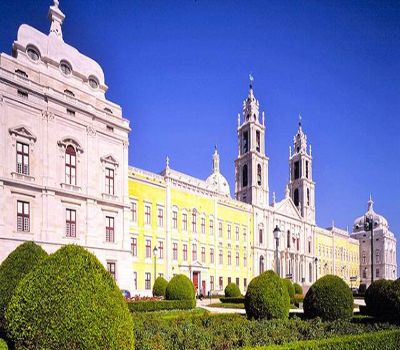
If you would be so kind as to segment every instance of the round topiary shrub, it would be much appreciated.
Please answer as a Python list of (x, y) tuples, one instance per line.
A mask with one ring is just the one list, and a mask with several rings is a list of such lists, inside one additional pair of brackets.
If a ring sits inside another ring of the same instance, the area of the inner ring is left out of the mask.
[(394, 292), (396, 287), (392, 288), (394, 283), (393, 281), (381, 279), (373, 282), (368, 288), (365, 293), (364, 298), (366, 305), (367, 314), (374, 317), (387, 319), (393, 317), (394, 313)]
[(276, 273), (271, 270), (268, 270), (252, 280), (248, 286), (245, 298), (245, 308), (248, 319), (283, 319), (288, 318), (290, 304), (290, 300), (287, 288), (283, 283), (281, 278)]
[(297, 283), (294, 283), (293, 285), (295, 292), (295, 294), (301, 295), (303, 294), (303, 290), (301, 285)]
[(182, 274), (178, 274), (171, 279), (167, 286), (166, 291), (166, 300), (188, 300), (195, 299), (195, 293), (193, 284), (191, 280), (186, 276)]
[(153, 296), (160, 296), (165, 297), (166, 290), (168, 283), (168, 281), (162, 277), (160, 275), (155, 281), (153, 287)]
[(0, 350), (8, 350), (8, 347), (6, 342), (2, 339), (0, 339)]
[(89, 252), (82, 247), (74, 245), (66, 245), (43, 261), (35, 270), (25, 276), (16, 289), (6, 311), (7, 333), (18, 349), (32, 350), (39, 349), (65, 349), (76, 350), (80, 349), (115, 350), (119, 349), (128, 350), (134, 350), (133, 335), (133, 321), (121, 292), (112, 277), (94, 255)]
[(295, 293), (295, 289), (292, 283), (289, 279), (282, 279), (283, 284), (284, 284), (288, 291), (289, 296), (292, 300), (294, 297)]
[(352, 293), (349, 287), (340, 277), (332, 275), (326, 275), (318, 280), (311, 286), (306, 295), (303, 303), (304, 313), (307, 318), (311, 318), (320, 317), (324, 320), (351, 319), (353, 313), (353, 302), (354, 302)]
[(235, 283), (230, 283), (225, 287), (224, 294), (225, 292), (225, 297), (230, 298), (234, 298), (242, 296), (239, 288)]
[(6, 308), (13, 294), (15, 289), (24, 276), (32, 270), (48, 256), (46, 252), (38, 245), (33, 242), (25, 242), (17, 247), (14, 251), (10, 253), (0, 266), (0, 335), (4, 330), (6, 325), (4, 316), (5, 314)]

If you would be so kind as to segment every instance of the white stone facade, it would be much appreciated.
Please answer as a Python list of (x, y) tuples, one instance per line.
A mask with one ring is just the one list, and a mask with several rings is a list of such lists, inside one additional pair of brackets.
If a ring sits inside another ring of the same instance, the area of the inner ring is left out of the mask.
[(129, 226), (129, 202), (127, 194), (128, 176), (128, 145), (129, 121), (123, 118), (121, 108), (105, 98), (106, 87), (102, 69), (95, 61), (83, 55), (63, 41), (61, 27), (64, 17), (56, 1), (49, 11), (51, 26), (50, 34), (46, 35), (27, 25), (19, 27), (17, 39), (13, 45), (12, 56), (3, 53), (0, 57), (0, 201), (2, 210), (0, 216), (0, 262), (23, 241), (31, 240), (40, 244), (51, 253), (64, 244), (70, 243), (82, 245), (92, 251), (107, 268), (115, 270), (115, 275), (120, 287), (128, 289), (132, 284)]

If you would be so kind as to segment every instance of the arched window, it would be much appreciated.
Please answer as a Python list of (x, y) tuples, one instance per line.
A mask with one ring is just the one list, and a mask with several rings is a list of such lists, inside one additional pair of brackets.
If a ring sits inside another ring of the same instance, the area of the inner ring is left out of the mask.
[(294, 191), (294, 203), (297, 208), (299, 205), (299, 190), (296, 188)]
[(262, 244), (263, 244), (263, 229), (261, 228), (259, 228), (259, 243)]
[(262, 177), (262, 171), (261, 166), (262, 165), (258, 164), (257, 169), (257, 182), (259, 186), (261, 186), (262, 180), (261, 181)]
[(72, 185), (76, 185), (76, 152), (73, 146), (69, 145), (66, 149), (65, 158), (65, 182), (68, 184)]
[(289, 230), (287, 232), (287, 248), (290, 248), (291, 246), (291, 234)]
[(245, 187), (248, 185), (248, 168), (246, 163), (243, 167), (242, 172), (242, 186)]
[(264, 258), (262, 255), (259, 260), (259, 268), (260, 274), (264, 272)]

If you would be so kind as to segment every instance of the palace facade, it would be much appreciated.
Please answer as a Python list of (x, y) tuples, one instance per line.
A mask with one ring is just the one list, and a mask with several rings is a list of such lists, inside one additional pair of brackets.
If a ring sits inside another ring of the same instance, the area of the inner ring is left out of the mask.
[[(221, 172), (218, 150), (214, 150), (210, 175), (207, 179), (199, 179), (173, 169), (168, 159), (163, 170), (158, 174), (128, 166), (128, 149), (129, 121), (124, 117), (120, 106), (108, 100), (105, 95), (107, 88), (102, 68), (94, 61), (63, 41), (62, 26), (65, 17), (57, 1), (49, 8), (50, 30), (48, 36), (25, 24), (20, 27), (10, 55), (1, 54), (0, 63), (0, 262), (23, 241), (34, 240), (51, 253), (64, 244), (72, 243), (81, 245), (93, 252), (115, 278), (120, 287), (134, 294), (150, 294), (155, 278), (161, 274), (168, 279), (179, 272), (189, 275), (198, 290), (205, 294), (221, 292), (229, 282), (235, 282), (244, 292), (251, 279), (267, 269), (274, 269), (282, 276), (307, 287), (324, 274), (337, 274), (350, 284), (358, 285), (361, 279), (367, 281), (369, 256), (362, 218), (356, 220), (354, 234), (335, 228), (324, 229), (317, 226), (312, 151), (300, 121), (294, 137), (288, 161), (290, 177), (282, 200), (269, 193), (269, 160), (265, 146), (265, 117), (255, 96), (252, 81), (237, 122), (238, 155), (235, 161), (235, 189), (231, 189)], [(380, 239), (378, 271), (375, 278), (397, 278), (396, 241), (382, 216), (375, 218), (381, 231), (374, 239)]]

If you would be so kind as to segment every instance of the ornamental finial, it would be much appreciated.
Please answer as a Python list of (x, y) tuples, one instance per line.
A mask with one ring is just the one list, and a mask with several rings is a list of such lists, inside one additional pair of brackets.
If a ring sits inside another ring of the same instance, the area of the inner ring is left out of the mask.
[(302, 117), (300, 113), (299, 112), (298, 119), (298, 124), (301, 129), (302, 123)]

